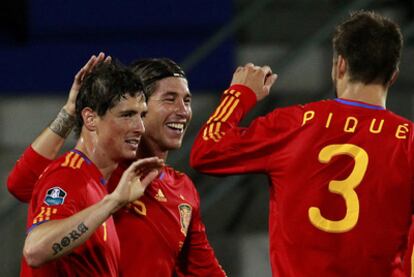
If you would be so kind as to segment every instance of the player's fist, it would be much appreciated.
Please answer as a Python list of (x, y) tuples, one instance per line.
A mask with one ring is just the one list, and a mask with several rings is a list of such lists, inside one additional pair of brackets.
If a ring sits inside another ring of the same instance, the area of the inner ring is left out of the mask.
[(240, 84), (248, 87), (253, 90), (256, 95), (258, 101), (259, 101), (266, 97), (269, 93), (272, 86), (277, 79), (277, 75), (272, 73), (272, 71), (270, 67), (266, 65), (261, 67), (250, 63), (243, 66), (238, 67), (234, 73), (231, 85)]

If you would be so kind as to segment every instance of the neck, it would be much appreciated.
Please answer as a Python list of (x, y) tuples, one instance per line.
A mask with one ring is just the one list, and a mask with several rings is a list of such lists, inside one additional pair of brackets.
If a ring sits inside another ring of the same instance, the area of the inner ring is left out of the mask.
[(138, 159), (143, 158), (151, 157), (155, 156), (164, 160), (165, 161), (167, 160), (168, 152), (168, 150), (163, 150), (157, 145), (146, 140), (142, 139), (139, 145), (137, 156)]
[(385, 108), (386, 106), (387, 88), (382, 85), (376, 84), (371, 84), (367, 85), (360, 83), (351, 83), (347, 82), (341, 89), (338, 85), (337, 92), (338, 90), (338, 97), (351, 100), (359, 101), (370, 104), (380, 106)]
[(118, 163), (110, 159), (100, 147), (95, 143), (93, 143), (93, 139), (87, 136), (81, 136), (76, 144), (75, 148), (83, 153), (91, 160), (101, 173), (104, 178), (107, 180), (118, 165)]

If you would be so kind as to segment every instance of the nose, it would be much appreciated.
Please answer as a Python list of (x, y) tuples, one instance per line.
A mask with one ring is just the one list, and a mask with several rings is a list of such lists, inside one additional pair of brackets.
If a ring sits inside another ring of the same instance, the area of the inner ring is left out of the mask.
[(175, 105), (175, 111), (177, 114), (187, 117), (190, 112), (191, 108), (189, 104), (186, 103), (184, 99), (177, 99)]
[(141, 116), (137, 116), (134, 121), (133, 123), (133, 127), (134, 131), (135, 132), (140, 135), (144, 134), (145, 130), (145, 128), (142, 117)]

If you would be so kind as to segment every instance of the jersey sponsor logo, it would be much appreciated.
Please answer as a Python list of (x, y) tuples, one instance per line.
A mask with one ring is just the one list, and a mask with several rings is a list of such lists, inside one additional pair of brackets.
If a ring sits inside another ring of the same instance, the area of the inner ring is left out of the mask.
[(191, 221), (192, 209), (192, 208), (189, 204), (185, 203), (183, 203), (178, 205), (180, 216), (181, 232), (186, 236), (187, 234), (189, 225)]
[(64, 190), (59, 187), (52, 187), (54, 188), (50, 188), (46, 193), (45, 200), (44, 198), (44, 203), (48, 205), (49, 206), (60, 205), (64, 203), (64, 200), (67, 194)]
[(158, 189), (157, 193), (154, 198), (160, 202), (167, 202), (167, 199), (161, 189)]

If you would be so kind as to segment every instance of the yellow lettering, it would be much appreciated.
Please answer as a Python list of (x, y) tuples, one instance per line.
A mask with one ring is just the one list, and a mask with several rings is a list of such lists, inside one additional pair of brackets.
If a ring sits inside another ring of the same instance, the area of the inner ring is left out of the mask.
[(303, 116), (303, 119), (302, 126), (308, 121), (314, 118), (315, 112), (313, 111), (306, 111)]
[(407, 135), (406, 135), (409, 131), (408, 125), (406, 122), (405, 124), (399, 125), (396, 132), (395, 137), (399, 139), (406, 139), (407, 137)]
[(330, 124), (333, 114), (334, 113), (329, 113), (329, 115), (326, 123), (325, 128), (329, 128)]
[(381, 132), (383, 125), (384, 121), (383, 119), (381, 120), (379, 125), (377, 129), (375, 130), (374, 128), (376, 121), (375, 117), (371, 122), (370, 129), (368, 130), (372, 133), (377, 134)]
[(345, 124), (344, 129), (344, 131), (350, 133), (354, 133), (358, 123), (358, 120), (354, 117), (348, 117)]

